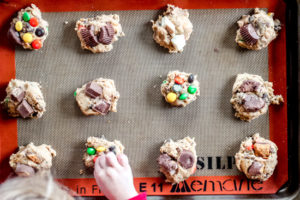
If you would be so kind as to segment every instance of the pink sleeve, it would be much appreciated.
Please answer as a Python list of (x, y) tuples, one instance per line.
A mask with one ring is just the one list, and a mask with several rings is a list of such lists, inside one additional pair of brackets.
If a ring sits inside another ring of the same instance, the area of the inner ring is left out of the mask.
[(134, 197), (129, 199), (130, 200), (147, 200), (147, 196), (146, 193), (142, 193)]

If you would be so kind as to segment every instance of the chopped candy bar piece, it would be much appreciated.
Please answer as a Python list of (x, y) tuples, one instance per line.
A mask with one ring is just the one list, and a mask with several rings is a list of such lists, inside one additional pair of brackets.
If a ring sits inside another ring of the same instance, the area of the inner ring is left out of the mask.
[(23, 100), (17, 108), (17, 110), (22, 117), (25, 118), (29, 117), (34, 111), (32, 108), (24, 98)]
[(88, 83), (86, 86), (86, 95), (92, 98), (95, 98), (101, 95), (102, 95), (102, 89), (97, 83), (92, 81), (93, 82)]
[(100, 102), (100, 103), (94, 107), (93, 106), (93, 110), (97, 111), (98, 112), (103, 115), (106, 115), (108, 113), (110, 106), (110, 104), (103, 100), (101, 101)]
[(25, 177), (30, 176), (35, 174), (35, 172), (34, 168), (30, 167), (30, 166), (18, 163), (17, 162), (16, 170), (15, 168), (15, 172), (18, 176), (22, 176)]
[(18, 103), (22, 101), (25, 96), (25, 92), (20, 88), (16, 88), (12, 91), (11, 95), (11, 99), (16, 102), (18, 102)]

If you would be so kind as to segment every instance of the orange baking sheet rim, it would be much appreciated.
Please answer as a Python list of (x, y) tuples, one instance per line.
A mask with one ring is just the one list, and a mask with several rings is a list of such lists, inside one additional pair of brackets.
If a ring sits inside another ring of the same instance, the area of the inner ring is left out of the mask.
[[(6, 35), (9, 25), (10, 19), (15, 12), (31, 3), (35, 4), (44, 12), (88, 11), (115, 10), (140, 10), (161, 9), (169, 3), (188, 9), (214, 9), (237, 8), (268, 8), (268, 10), (275, 13), (277, 18), (283, 23), (283, 27), (277, 39), (270, 44), (268, 48), (269, 56), (268, 60), (269, 64), (269, 80), (273, 82), (276, 93), (281, 94), (286, 99), (286, 30), (284, 25), (285, 19), (285, 3), (281, 0), (253, 0), (249, 1), (235, 0), (228, 1), (224, 0), (206, 1), (208, 0), (199, 0), (195, 1), (185, 0), (164, 1), (158, 0), (144, 0), (140, 1), (134, 0), (82, 0), (78, 1), (72, 0), (57, 1), (37, 0), (28, 1), (24, 0), (4, 0), (0, 2), (0, 11), (1, 9), (0, 21), (0, 99), (5, 98), (5, 88), (11, 78), (15, 78), (15, 54), (14, 47), (7, 40)], [(280, 106), (270, 106), (269, 113), (270, 139), (276, 143), (279, 148), (278, 155), (278, 164), (273, 176), (267, 181), (262, 183), (248, 180), (243, 176), (206, 176), (192, 177), (178, 185), (165, 184), (162, 179), (157, 177), (149, 178), (134, 178), (135, 185), (138, 192), (147, 192), (148, 195), (193, 195), (210, 194), (214, 195), (219, 194), (275, 194), (279, 189), (288, 179), (287, 114), (287, 103)], [(9, 118), (4, 112), (0, 112), (0, 182), (4, 181), (12, 172), (8, 164), (9, 156), (18, 148), (17, 120)], [(76, 195), (87, 196), (100, 196), (102, 195), (98, 188), (94, 179), (84, 179), (59, 179), (59, 181), (74, 191)]]

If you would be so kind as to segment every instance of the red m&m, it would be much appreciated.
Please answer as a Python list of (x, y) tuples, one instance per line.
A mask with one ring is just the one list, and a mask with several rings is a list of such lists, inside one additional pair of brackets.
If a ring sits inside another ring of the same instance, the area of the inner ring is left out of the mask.
[(37, 18), (34, 17), (29, 20), (29, 24), (33, 27), (39, 26), (37, 25), (39, 24)]
[(176, 76), (178, 77), (174, 77), (176, 78), (174, 79), (176, 84), (179, 84), (180, 85), (184, 83), (185, 82), (183, 78), (179, 76)]
[(40, 40), (37, 39), (35, 40), (31, 43), (32, 48), (35, 49), (40, 49), (42, 46), (42, 44)]

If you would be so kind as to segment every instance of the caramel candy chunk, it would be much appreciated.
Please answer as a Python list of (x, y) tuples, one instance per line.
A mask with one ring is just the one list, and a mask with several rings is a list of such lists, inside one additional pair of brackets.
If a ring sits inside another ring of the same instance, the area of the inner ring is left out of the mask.
[(256, 156), (259, 156), (265, 159), (267, 159), (269, 157), (270, 153), (270, 148), (271, 148), (270, 144), (264, 143), (255, 143), (254, 146), (254, 151)]

